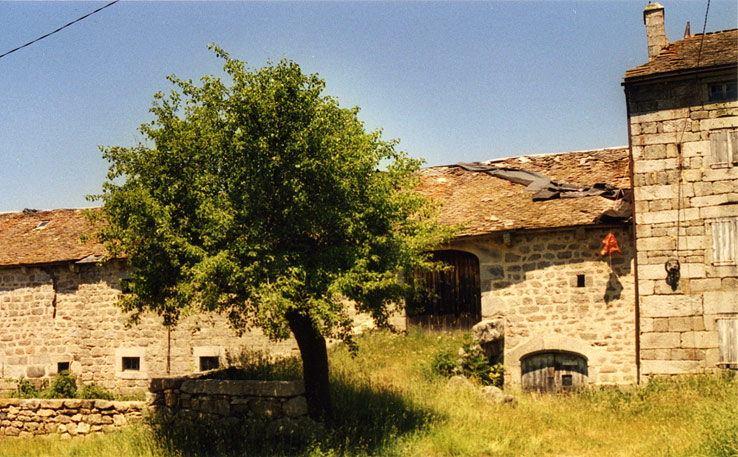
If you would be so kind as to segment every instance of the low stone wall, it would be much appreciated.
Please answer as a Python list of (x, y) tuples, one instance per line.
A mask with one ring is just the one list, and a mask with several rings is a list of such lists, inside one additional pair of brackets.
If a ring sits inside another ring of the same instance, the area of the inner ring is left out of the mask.
[(200, 379), (190, 377), (151, 379), (149, 404), (158, 412), (194, 414), (214, 418), (234, 418), (244, 420), (254, 420), (286, 425), (306, 419), (308, 411), (303, 381), (267, 381)]
[(63, 399), (0, 399), (0, 436), (15, 436), (26, 437), (34, 435), (59, 434), (65, 437), (90, 434), (88, 433), (110, 431), (124, 426), (142, 417), (145, 402), (139, 401), (122, 401)]

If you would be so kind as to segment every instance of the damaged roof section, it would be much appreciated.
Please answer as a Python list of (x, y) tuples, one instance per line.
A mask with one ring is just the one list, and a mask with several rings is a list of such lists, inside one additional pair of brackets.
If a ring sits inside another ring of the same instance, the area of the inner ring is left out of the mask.
[(727, 67), (734, 67), (738, 61), (738, 29), (734, 29), (710, 33), (692, 35), (670, 44), (651, 60), (647, 63), (626, 71), (625, 80), (643, 78), (668, 73), (668, 74), (700, 68)]
[(92, 233), (92, 227), (81, 209), (60, 209), (51, 211), (25, 210), (21, 212), (4, 213), (0, 214), (0, 267), (24, 265), (47, 264), (93, 258), (101, 259), (104, 254), (103, 246), (92, 241), (83, 243), (80, 239), (81, 234)]
[[(421, 170), (420, 192), (442, 203), (440, 221), (449, 224), (464, 224), (464, 229), (459, 236), (471, 236), (506, 230), (535, 229), (593, 225), (599, 223), (623, 221), (630, 217), (630, 209), (627, 200), (630, 188), (628, 151), (626, 147), (567, 153), (519, 157), (489, 161), (469, 167), (480, 171), (471, 171), (460, 166), (433, 167)], [(529, 190), (526, 181), (493, 176), (487, 172), (490, 168), (523, 171), (511, 175), (525, 178), (536, 177), (538, 183), (542, 182), (539, 177), (558, 186), (559, 191), (549, 193), (549, 198), (536, 201), (533, 197), (538, 188)], [(578, 198), (559, 198), (562, 192), (571, 193)], [(601, 216), (609, 210), (614, 217), (602, 220)], [(584, 188), (591, 192), (581, 192)]]

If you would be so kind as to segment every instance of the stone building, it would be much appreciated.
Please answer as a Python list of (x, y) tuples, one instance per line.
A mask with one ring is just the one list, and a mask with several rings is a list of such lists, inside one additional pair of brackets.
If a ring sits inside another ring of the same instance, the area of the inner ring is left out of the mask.
[[(674, 374), (738, 366), (738, 30), (687, 36), (670, 44), (664, 30), (664, 8), (654, 2), (644, 9), (649, 62), (627, 71), (623, 82), (628, 111), (629, 147), (494, 160), (489, 162), (422, 169), (420, 190), (441, 204), (440, 221), (463, 226), (455, 239), (433, 254), (452, 268), (426, 275), (408, 274), (408, 280), (419, 281), (428, 292), (407, 303), (407, 324), (434, 327), (471, 327), (479, 322), (490, 356), (506, 365), (506, 381), (544, 390), (564, 390), (586, 384), (631, 383), (650, 375)], [(0, 374), (0, 378), (44, 379), (63, 369), (72, 369), (83, 382), (98, 382), (118, 391), (143, 387), (151, 377), (185, 374), (218, 366), (226, 356), (246, 348), (286, 354), (297, 350), (294, 342), (270, 343), (259, 332), (236, 336), (217, 315), (190, 316), (168, 330), (156, 316), (145, 315), (139, 324), (127, 328), (128, 317), (113, 305), (128, 267), (123, 259), (99, 265), (103, 250), (97, 243), (80, 243), (79, 235), (90, 230), (79, 209), (0, 214)], [(621, 252), (600, 252), (612, 234)]]
[[(408, 304), (408, 319), (429, 326), (444, 326), (461, 317), (461, 325), (469, 325), (481, 320), (495, 327), (498, 360), (505, 362), (506, 381), (547, 390), (557, 390), (583, 383), (627, 383), (636, 381), (636, 322), (634, 288), (632, 228), (625, 198), (630, 185), (627, 147), (601, 150), (511, 158), (467, 166), (432, 167), (422, 170), (421, 192), (442, 203), (440, 220), (448, 224), (463, 224), (462, 232), (436, 256), (457, 268), (449, 272), (426, 276), (441, 304), (431, 298)], [(545, 188), (554, 190), (552, 194), (540, 196), (515, 177), (520, 174), (540, 173), (554, 182)], [(602, 243), (609, 233), (613, 233), (623, 253), (601, 256)], [(622, 205), (627, 211), (608, 217), (601, 217)], [(609, 188), (609, 199), (591, 190)], [(504, 170), (502, 177), (490, 175), (489, 171)]]
[(230, 331), (223, 318), (213, 315), (190, 316), (171, 329), (163, 326), (159, 317), (145, 314), (138, 325), (127, 327), (128, 317), (114, 304), (127, 270), (126, 262), (121, 260), (99, 265), (103, 252), (100, 244), (80, 242), (79, 236), (91, 230), (81, 210), (27, 211), (0, 214), (0, 325), (4, 329), (0, 335), (0, 379), (25, 378), (39, 381), (68, 368), (84, 383), (95, 382), (119, 391), (145, 388), (151, 377), (186, 374), (216, 367), (230, 354), (236, 356), (243, 348), (280, 353), (296, 351), (295, 342), (270, 343), (257, 331), (239, 337)]
[(736, 88), (738, 77), (738, 30), (692, 35), (687, 30), (683, 39), (670, 44), (665, 33), (663, 6), (653, 2), (644, 10), (649, 56), (649, 62), (626, 71), (624, 83), (627, 104), (635, 199), (637, 304), (639, 317), (638, 348), (641, 375), (674, 374), (735, 365), (738, 360), (738, 96)]

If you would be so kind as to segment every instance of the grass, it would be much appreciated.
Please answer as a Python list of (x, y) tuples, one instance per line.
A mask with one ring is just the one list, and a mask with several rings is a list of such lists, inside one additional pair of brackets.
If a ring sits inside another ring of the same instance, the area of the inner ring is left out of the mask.
[(594, 456), (718, 457), (738, 456), (738, 380), (728, 375), (698, 375), (654, 380), (644, 386), (595, 389), (559, 397), (513, 392), (518, 399), (518, 406), (489, 404), (473, 389), (451, 389), (445, 379), (431, 372), (430, 362), (437, 351), (458, 349), (462, 342), (461, 336), (431, 335), (413, 332), (406, 336), (376, 332), (358, 339), (359, 353), (354, 358), (342, 346), (331, 350), (332, 383), (337, 422), (321, 427), (312, 427), (290, 435), (278, 434), (268, 428), (216, 427), (211, 424), (155, 421), (152, 427), (136, 426), (111, 434), (65, 441), (55, 437), (0, 440), (0, 456), (110, 456), (182, 457), (219, 455), (336, 457), (341, 456)]

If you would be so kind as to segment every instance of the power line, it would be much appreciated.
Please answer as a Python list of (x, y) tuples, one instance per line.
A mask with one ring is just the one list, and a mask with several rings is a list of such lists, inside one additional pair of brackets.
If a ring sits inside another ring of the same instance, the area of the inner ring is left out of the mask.
[(84, 19), (116, 3), (121, 0), (115, 0), (89, 13), (50, 32), (42, 36), (22, 45), (4, 53), (0, 57), (1, 58), (37, 42), (54, 34)]

